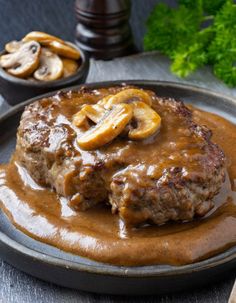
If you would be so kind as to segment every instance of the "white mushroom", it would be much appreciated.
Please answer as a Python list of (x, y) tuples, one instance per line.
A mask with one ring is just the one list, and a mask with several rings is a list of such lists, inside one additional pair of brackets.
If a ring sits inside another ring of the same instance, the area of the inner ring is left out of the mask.
[(2, 55), (0, 58), (0, 66), (6, 69), (8, 73), (14, 75), (14, 76), (23, 78), (27, 77), (38, 67), (39, 61), (39, 57), (41, 48), (38, 42), (34, 41), (30, 41), (30, 42), (25, 43), (15, 52), (10, 54)]
[(161, 118), (156, 111), (151, 108), (150, 106), (143, 102), (139, 101), (136, 101), (132, 103), (131, 104), (133, 108), (133, 119), (134, 119), (136, 123), (136, 127), (130, 130), (128, 135), (130, 139), (135, 140), (141, 140), (146, 138), (152, 135), (160, 128), (161, 124)]
[(106, 113), (105, 109), (101, 106), (99, 104), (95, 104), (93, 105), (85, 105), (83, 109), (87, 117), (93, 122), (97, 124), (103, 118)]
[(73, 75), (77, 70), (79, 66), (77, 61), (71, 59), (65, 58), (60, 59), (62, 60), (63, 64), (63, 77), (67, 77)]
[(8, 43), (5, 46), (5, 50), (9, 53), (13, 53), (19, 50), (19, 48), (25, 43), (22, 41), (12, 41)]
[(33, 31), (26, 35), (23, 39), (23, 41), (30, 41), (32, 40), (37, 41), (41, 44), (48, 47), (54, 52), (57, 54), (67, 58), (78, 60), (80, 57), (80, 52), (75, 48), (70, 45), (61, 39), (43, 32)]
[(103, 107), (98, 104), (92, 104), (94, 105), (89, 104), (85, 104), (80, 111), (76, 113), (73, 117), (73, 123), (76, 127), (81, 128), (81, 127), (86, 128), (90, 127), (89, 126), (88, 120), (90, 120), (94, 123), (97, 124), (103, 117), (106, 113), (106, 111)]
[(42, 48), (40, 59), (39, 68), (34, 72), (34, 76), (37, 80), (44, 81), (50, 81), (59, 79), (63, 74), (63, 64), (61, 60), (56, 54), (52, 53), (49, 49), (45, 48)]
[(80, 58), (80, 52), (75, 48), (65, 42), (63, 43), (56, 41), (50, 41), (52, 42), (48, 43), (48, 47), (54, 52), (61, 56), (72, 59), (77, 60)]
[(37, 31), (33, 31), (29, 33), (21, 40), (24, 41), (36, 41), (43, 45), (47, 45), (52, 41), (57, 41), (61, 43), (63, 43), (65, 42), (61, 39), (55, 36), (48, 34), (44, 32)]
[(80, 136), (77, 140), (78, 145), (83, 149), (90, 150), (98, 148), (106, 144), (111, 141), (115, 138), (121, 133), (132, 118), (132, 106), (128, 104), (122, 103), (113, 106), (112, 110), (107, 113), (94, 127), (92, 127)]
[(110, 109), (114, 104), (125, 103), (131, 102), (138, 99), (139, 100), (149, 105), (150, 107), (152, 104), (152, 100), (151, 96), (144, 91), (140, 89), (128, 88), (129, 89), (122, 90), (116, 94), (115, 95), (107, 96), (101, 100), (100, 99), (99, 104), (103, 104), (106, 109)]

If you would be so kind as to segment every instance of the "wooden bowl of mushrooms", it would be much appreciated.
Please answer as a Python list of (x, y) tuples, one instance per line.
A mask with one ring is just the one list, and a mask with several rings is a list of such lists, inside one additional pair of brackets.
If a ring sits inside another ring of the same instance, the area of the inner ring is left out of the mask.
[(43, 32), (34, 31), (27, 34), (21, 41), (11, 41), (5, 45), (5, 49), (0, 54), (0, 93), (6, 100), (9, 104), (14, 105), (34, 96), (51, 91), (81, 83), (85, 81), (88, 71), (88, 60), (83, 51), (79, 49), (76, 45), (65, 41), (59, 38)]

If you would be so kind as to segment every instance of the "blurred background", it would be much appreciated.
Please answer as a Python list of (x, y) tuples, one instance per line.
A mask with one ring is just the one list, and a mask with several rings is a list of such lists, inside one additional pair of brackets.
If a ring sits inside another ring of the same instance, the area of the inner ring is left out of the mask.
[[(74, 9), (74, 0), (30, 0), (0, 0), (0, 48), (2, 49), (6, 43), (12, 40), (22, 38), (27, 33), (34, 30), (38, 30), (47, 32), (67, 40), (74, 41), (75, 27), (77, 22), (76, 21)], [(135, 44), (140, 52), (142, 49), (142, 42), (145, 31), (145, 21), (154, 6), (161, 1), (155, 0), (131, 0), (132, 4), (132, 9), (130, 21), (134, 37)], [(176, 1), (174, 0), (167, 0), (164, 2), (175, 7)]]

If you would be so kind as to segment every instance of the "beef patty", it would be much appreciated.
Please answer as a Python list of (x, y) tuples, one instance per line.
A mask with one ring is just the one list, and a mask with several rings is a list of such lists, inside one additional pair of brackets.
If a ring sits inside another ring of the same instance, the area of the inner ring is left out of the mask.
[(128, 87), (123, 86), (106, 89), (92, 90), (84, 88), (76, 92), (59, 93), (52, 97), (40, 100), (26, 107), (18, 130), (15, 159), (24, 166), (35, 181), (42, 185), (53, 188), (59, 195), (67, 198), (70, 206), (80, 211), (102, 202), (111, 204), (113, 213), (117, 212), (126, 223), (135, 224), (146, 222), (152, 222), (156, 224), (162, 224), (170, 220), (190, 221), (196, 216), (204, 216), (213, 206), (212, 198), (218, 193), (225, 178), (225, 156), (221, 149), (215, 144), (211, 142), (211, 131), (204, 126), (197, 125), (192, 119), (191, 111), (180, 101), (168, 98), (159, 98), (153, 92), (145, 91), (152, 96), (153, 102), (152, 108), (161, 116), (162, 121), (160, 131), (147, 139), (140, 141), (131, 141), (125, 136), (120, 135), (110, 143), (91, 151), (82, 150), (78, 145), (76, 139), (78, 135), (77, 129), (72, 123), (72, 116), (79, 111), (84, 103), (95, 103), (106, 95), (116, 93)]

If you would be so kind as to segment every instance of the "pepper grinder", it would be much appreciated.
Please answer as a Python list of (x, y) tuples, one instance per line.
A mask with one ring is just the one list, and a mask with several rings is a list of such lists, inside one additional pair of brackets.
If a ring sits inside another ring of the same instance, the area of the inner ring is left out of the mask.
[(75, 9), (78, 22), (76, 29), (76, 44), (89, 55), (97, 59), (101, 59), (108, 60), (113, 58), (130, 54), (135, 50), (132, 37), (131, 29), (129, 23), (130, 10), (131, 6), (130, 0), (75, 0)]

